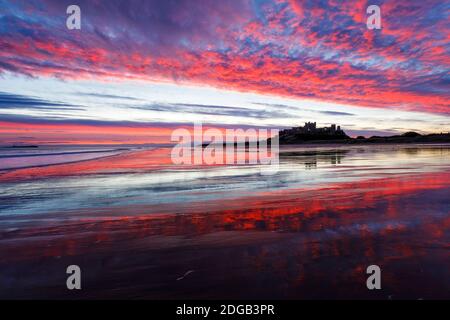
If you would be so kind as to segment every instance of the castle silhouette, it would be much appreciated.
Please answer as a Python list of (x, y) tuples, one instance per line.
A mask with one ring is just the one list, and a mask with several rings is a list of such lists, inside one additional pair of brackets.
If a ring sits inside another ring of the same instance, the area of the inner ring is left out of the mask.
[(328, 127), (324, 127), (318, 128), (316, 122), (306, 122), (303, 127), (294, 127), (290, 129), (286, 129), (279, 132), (280, 142), (285, 143), (295, 143), (299, 141), (320, 140), (332, 140), (347, 139), (351, 138), (341, 129), (341, 127), (334, 124)]

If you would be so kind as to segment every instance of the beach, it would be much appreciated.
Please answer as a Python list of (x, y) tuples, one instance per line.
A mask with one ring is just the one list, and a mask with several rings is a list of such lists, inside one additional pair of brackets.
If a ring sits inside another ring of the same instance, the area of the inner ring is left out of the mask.
[[(30, 159), (29, 151), (16, 150), (0, 159), (0, 257), (0, 298), (25, 298), (56, 299), (60, 298), (203, 299), (364, 299), (448, 299), (450, 272), (448, 268), (450, 235), (450, 146), (444, 144), (412, 145), (396, 145), (344, 146), (340, 145), (281, 146), (279, 168), (273, 175), (262, 175), (260, 165), (172, 165), (169, 148), (159, 147), (131, 148), (79, 148), (69, 153), (66, 147), (47, 152), (17, 168), (8, 167), (2, 160), (12, 156)], [(74, 293), (66, 289), (66, 267), (72, 264), (79, 265), (83, 273), (83, 289)], [(383, 273), (383, 290), (368, 291), (366, 287), (366, 267), (372, 264), (380, 265)]]

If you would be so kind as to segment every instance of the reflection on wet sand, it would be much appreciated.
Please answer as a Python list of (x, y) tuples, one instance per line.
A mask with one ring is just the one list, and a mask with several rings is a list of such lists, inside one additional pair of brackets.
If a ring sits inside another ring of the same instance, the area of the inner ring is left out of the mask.
[(316, 169), (319, 162), (320, 163), (328, 163), (334, 165), (342, 164), (341, 163), (342, 160), (349, 151), (350, 150), (341, 150), (328, 150), (320, 151), (322, 150), (314, 151), (299, 151), (301, 152), (289, 151), (283, 152), (280, 156), (280, 161), (287, 161), (294, 162), (292, 161), (303, 162), (305, 165), (305, 169)]
[[(279, 187), (289, 176), (288, 187), (274, 189), (269, 185), (264, 188), (250, 187), (254, 191), (244, 194), (231, 192), (232, 198), (207, 198), (208, 192), (198, 193), (195, 201), (173, 201), (154, 203), (150, 200), (134, 205), (118, 201), (115, 206), (93, 206), (71, 210), (47, 207), (45, 212), (28, 208), (17, 215), (11, 214), (11, 207), (3, 209), (0, 219), (1, 297), (80, 298), (193, 298), (281, 298), (294, 299), (339, 298), (413, 299), (449, 298), (450, 260), (450, 217), (449, 213), (450, 177), (448, 149), (427, 151), (416, 148), (411, 159), (411, 151), (398, 151), (384, 155), (369, 149), (358, 152), (327, 151), (322, 153), (285, 153), (280, 159), (289, 175), (283, 170), (269, 181)], [(83, 291), (75, 293), (65, 289), (65, 266), (78, 263), (83, 271)], [(367, 291), (365, 268), (371, 264), (378, 264), (383, 270), (382, 291)], [(313, 184), (295, 183), (306, 177), (294, 175), (308, 163), (316, 162), (321, 178)], [(228, 181), (230, 191), (237, 182), (253, 186), (251, 178), (244, 182), (233, 175)], [(333, 180), (320, 169), (346, 178)], [(203, 182), (202, 187), (215, 191), (215, 184)], [(33, 198), (28, 206), (36, 206), (38, 202)], [(378, 168), (387, 174), (373, 173)]]

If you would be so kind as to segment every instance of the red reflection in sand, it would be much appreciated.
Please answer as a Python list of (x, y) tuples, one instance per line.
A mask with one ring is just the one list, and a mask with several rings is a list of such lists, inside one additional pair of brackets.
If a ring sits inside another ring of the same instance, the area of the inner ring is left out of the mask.
[[(191, 152), (191, 164), (185, 164), (175, 165), (171, 158), (171, 148), (159, 148), (148, 150), (129, 151), (118, 155), (114, 155), (92, 160), (81, 161), (70, 163), (19, 169), (11, 171), (0, 172), (0, 182), (13, 182), (38, 179), (44, 179), (54, 177), (60, 177), (75, 176), (91, 174), (136, 173), (154, 171), (162, 169), (166, 169), (175, 170), (180, 169), (184, 170), (194, 168), (225, 166), (227, 156), (224, 148), (218, 147), (216, 153), (215, 159), (223, 158), (223, 162), (216, 164), (207, 164), (203, 161), (198, 165), (194, 160), (194, 151)], [(232, 153), (235, 157), (233, 161), (237, 162), (238, 160), (245, 164), (252, 163), (257, 164), (262, 158), (271, 160), (272, 154), (269, 152), (247, 152), (235, 149)]]
[[(301, 188), (262, 192), (249, 196), (198, 202), (163, 203), (158, 205), (130, 205), (119, 207), (92, 208), (45, 214), (17, 216), (17, 228), (0, 232), (0, 249), (2, 276), (10, 297), (68, 297), (69, 292), (60, 288), (65, 279), (64, 268), (70, 264), (80, 264), (86, 273), (84, 298), (120, 298), (133, 297), (157, 299), (166, 298), (287, 298), (291, 299), (332, 298), (433, 298), (448, 298), (450, 272), (448, 267), (450, 242), (450, 170), (438, 172), (396, 174), (383, 178), (319, 184)], [(34, 175), (47, 177), (59, 175), (102, 172), (105, 168), (111, 172), (133, 168), (134, 171), (167, 165), (167, 149), (141, 152), (136, 158), (126, 154), (107, 159), (49, 167), (21, 170), (4, 175), (2, 179), (28, 179)], [(381, 265), (383, 272), (383, 291), (374, 293), (365, 288), (365, 268), (371, 264)], [(195, 271), (181, 281), (176, 280), (190, 269)]]
[(0, 182), (28, 180), (53, 177), (75, 176), (78, 175), (96, 173), (136, 172), (136, 169), (144, 171), (147, 170), (156, 170), (173, 163), (170, 158), (170, 149), (164, 148), (151, 150), (132, 152), (126, 152), (122, 154), (98, 159), (65, 164), (40, 167), (35, 167), (16, 170), (7, 172), (0, 174)]
[[(408, 212), (399, 199), (425, 191), (450, 188), (450, 171), (384, 179), (376, 179), (365, 181), (348, 182), (329, 186), (261, 194), (259, 196), (229, 200), (218, 200), (205, 203), (193, 203), (182, 205), (169, 204), (154, 206), (135, 206), (131, 207), (79, 210), (79, 219), (66, 225), (59, 223), (51, 227), (27, 228), (13, 233), (3, 234), (3, 238), (15, 237), (29, 239), (45, 236), (51, 237), (42, 241), (53, 243), (43, 251), (37, 249), (43, 244), (34, 240), (21, 248), (19, 256), (15, 243), (2, 247), (3, 253), (12, 258), (29, 258), (34, 255), (39, 256), (55, 256), (80, 254), (97, 251), (97, 246), (113, 244), (119, 241), (134, 239), (138, 240), (151, 236), (197, 236), (224, 231), (268, 231), (291, 232), (317, 232), (328, 229), (349, 228), (358, 224), (357, 231), (361, 241), (375, 233), (382, 235), (398, 232), (406, 229), (401, 220), (411, 215), (415, 216), (416, 212)], [(442, 225), (429, 225), (427, 231), (432, 238), (444, 237), (446, 228), (450, 227), (450, 216), (441, 220)], [(384, 224), (380, 229), (371, 230), (370, 223)], [(59, 236), (57, 242), (50, 239), (55, 236)], [(93, 219), (87, 216), (102, 217)]]

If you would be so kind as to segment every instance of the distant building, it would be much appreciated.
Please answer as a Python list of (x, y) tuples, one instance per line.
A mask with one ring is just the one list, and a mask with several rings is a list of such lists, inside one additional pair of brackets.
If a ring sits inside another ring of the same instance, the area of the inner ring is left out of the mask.
[(323, 134), (334, 135), (338, 134), (339, 135), (343, 133), (345, 133), (341, 130), (340, 126), (335, 127), (337, 125), (333, 124), (329, 127), (317, 128), (316, 122), (306, 122), (304, 126), (302, 127), (295, 127), (291, 129), (282, 130), (281, 132), (290, 132), (302, 134)]
[(318, 128), (316, 122), (306, 122), (304, 126), (300, 127), (296, 127), (289, 129), (282, 130), (279, 135), (281, 143), (293, 143), (297, 141), (320, 140), (348, 139), (349, 138), (341, 128), (340, 126), (336, 126), (336, 124), (332, 124), (330, 127), (326, 127)]

